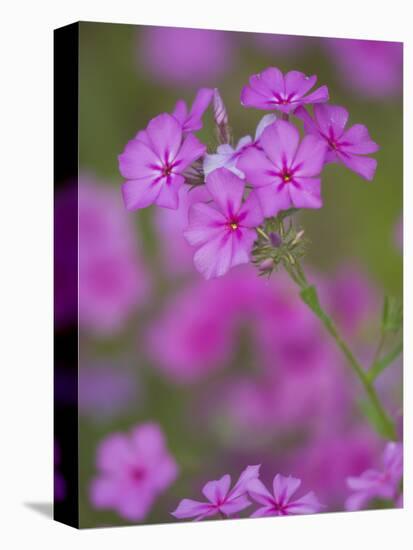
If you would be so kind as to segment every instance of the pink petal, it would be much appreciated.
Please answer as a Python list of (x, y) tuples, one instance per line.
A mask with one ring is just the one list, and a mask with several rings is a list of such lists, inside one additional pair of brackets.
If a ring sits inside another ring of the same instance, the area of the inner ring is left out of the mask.
[(276, 115), (272, 114), (265, 114), (261, 119), (258, 125), (257, 126), (255, 134), (255, 140), (258, 140), (262, 134), (266, 127), (270, 125), (277, 120)]
[(289, 190), (289, 185), (284, 185), (280, 190), (278, 184), (272, 184), (274, 185), (269, 185), (255, 189), (254, 193), (255, 193), (261, 206), (264, 217), (269, 217), (276, 216), (280, 211), (289, 209), (293, 206)]
[(253, 518), (267, 517), (271, 517), (275, 515), (274, 509), (271, 507), (265, 507), (265, 506), (256, 510), (250, 517)]
[(126, 181), (122, 186), (122, 194), (125, 205), (128, 210), (134, 210), (140, 208), (144, 208), (155, 202), (161, 190), (162, 186), (161, 179), (157, 183), (153, 176), (149, 176), (149, 177), (133, 180)]
[(178, 100), (176, 104), (174, 110), (172, 114), (182, 126), (184, 126), (183, 125), (187, 118), (188, 112), (186, 102), (182, 100)]
[(314, 115), (319, 128), (325, 136), (330, 137), (331, 129), (333, 133), (333, 137), (338, 138), (342, 135), (348, 120), (349, 115), (347, 110), (340, 106), (319, 104), (314, 106)]
[(267, 110), (274, 109), (275, 107), (268, 95), (264, 95), (256, 91), (249, 86), (244, 86), (241, 92), (241, 104), (246, 107), (253, 107), (258, 109)]
[(127, 437), (122, 434), (113, 434), (105, 439), (98, 448), (96, 463), (99, 470), (106, 473), (117, 473), (133, 462), (133, 450)]
[(228, 493), (231, 482), (231, 477), (227, 473), (218, 480), (211, 481), (205, 484), (202, 490), (202, 492), (204, 495), (211, 503), (216, 504), (223, 502)]
[(206, 185), (211, 195), (223, 213), (227, 216), (237, 213), (240, 208), (243, 196), (245, 185), (244, 181), (238, 177), (226, 168), (219, 168), (209, 174), (206, 180)]
[(247, 489), (248, 484), (254, 479), (258, 479), (261, 465), (254, 465), (252, 466), (248, 466), (241, 474), (237, 482), (232, 490), (230, 494), (231, 498), (237, 497), (245, 493)]
[(158, 424), (152, 422), (148, 422), (140, 425), (131, 432), (131, 440), (135, 453), (147, 458), (156, 457), (165, 450), (166, 443), (164, 435)]
[(272, 94), (275, 92), (282, 94), (286, 93), (285, 92), (285, 79), (282, 72), (278, 68), (270, 67), (261, 72), (256, 78), (252, 77), (252, 83), (250, 78), (250, 83), (257, 89), (265, 93), (265, 90), (269, 90)]
[(207, 88), (201, 88), (197, 93), (197, 94), (192, 105), (190, 113), (185, 123), (184, 127), (184, 131), (194, 131), (198, 130), (202, 128), (202, 117), (205, 111), (208, 107), (211, 101), (214, 94), (214, 90)]
[(118, 494), (118, 489), (117, 480), (114, 478), (98, 478), (93, 480), (90, 486), (90, 492), (89, 490), (90, 499), (94, 507), (99, 508), (110, 508), (116, 503)]
[(247, 490), (252, 499), (257, 502), (267, 507), (273, 507), (274, 503), (274, 498), (261, 481), (257, 478), (250, 480), (247, 486)]
[(216, 209), (204, 203), (197, 203), (192, 205), (189, 211), (189, 223), (188, 228), (184, 231), (184, 235), (189, 244), (195, 246), (204, 244), (222, 235), (223, 231), (223, 226), (226, 222), (226, 218)]
[(241, 225), (244, 227), (254, 228), (261, 224), (263, 220), (263, 214), (261, 206), (259, 202), (255, 193), (251, 192), (250, 194), (239, 210), (238, 215), (241, 220)]
[(294, 514), (307, 514), (316, 513), (320, 511), (322, 507), (318, 500), (313, 492), (309, 492), (301, 498), (293, 502), (287, 503), (286, 509), (287, 513)]
[(169, 161), (175, 158), (180, 147), (182, 139), (182, 130), (180, 125), (174, 116), (166, 113), (159, 115), (151, 120), (148, 125), (146, 131), (149, 138), (152, 144), (152, 149), (163, 162), (166, 160)]
[(289, 192), (292, 204), (297, 208), (306, 208), (317, 209), (322, 206), (321, 191), (321, 183), (320, 179), (312, 178), (297, 178), (293, 178), (299, 186), (299, 188), (292, 184), (288, 185)]
[(232, 242), (232, 254), (231, 267), (234, 267), (238, 265), (250, 263), (250, 256), (252, 248), (254, 243), (257, 238), (257, 235), (255, 231), (251, 229), (241, 228), (231, 234)]
[(137, 139), (134, 139), (128, 142), (122, 154), (118, 156), (119, 164), (119, 170), (123, 177), (127, 179), (141, 179), (156, 175), (156, 170), (155, 172), (153, 166), (161, 166), (159, 159), (155, 153), (146, 145), (141, 141)]
[(338, 151), (337, 156), (341, 161), (344, 164), (351, 170), (358, 174), (370, 182), (374, 177), (377, 166), (377, 160), (372, 158), (368, 157), (353, 155), (349, 156)]
[(216, 510), (209, 504), (189, 499), (183, 499), (179, 504), (175, 511), (171, 514), (175, 517), (179, 519), (183, 519), (195, 517), (215, 514)]
[(135, 487), (129, 485), (121, 490), (119, 491), (118, 502), (116, 507), (120, 516), (131, 521), (140, 521), (145, 519), (151, 508), (156, 495), (148, 489), (137, 491)]
[(232, 238), (229, 232), (227, 232), (222, 235), (220, 235), (213, 240), (207, 242), (194, 254), (194, 264), (197, 270), (207, 279), (214, 277), (218, 277), (223, 275), (230, 269), (232, 260)]
[(329, 100), (329, 94), (327, 86), (322, 86), (310, 94), (302, 98), (300, 101), (307, 104), (318, 103), (325, 102)]
[(301, 484), (301, 480), (292, 476), (286, 477), (278, 473), (273, 480), (273, 488), (274, 496), (277, 502), (282, 505), (286, 504), (290, 499), (293, 494), (297, 491)]
[(295, 170), (294, 175), (300, 177), (311, 177), (319, 175), (324, 165), (325, 157), (327, 150), (327, 145), (325, 141), (313, 135), (306, 135), (303, 139), (298, 149), (294, 162), (294, 166)]
[(206, 146), (199, 141), (197, 137), (192, 134), (188, 134), (184, 140), (180, 148), (178, 153), (174, 159), (174, 162), (177, 163), (177, 170), (181, 172), (196, 160), (202, 156), (206, 151)]
[(287, 73), (284, 78), (285, 82), (285, 93), (287, 97), (291, 94), (294, 94), (293, 99), (300, 98), (306, 94), (315, 84), (318, 78), (314, 75), (310, 77), (301, 72), (293, 70)]
[(180, 175), (173, 175), (171, 179), (170, 183), (166, 183), (166, 181), (162, 184), (160, 192), (154, 202), (161, 207), (177, 210), (179, 201), (178, 198), (178, 192), (180, 187), (184, 182), (184, 177)]
[(368, 154), (378, 152), (379, 146), (375, 142), (371, 140), (367, 127), (361, 124), (356, 124), (344, 133), (340, 141), (344, 143), (340, 145), (340, 149), (347, 153), (360, 154)]
[(260, 144), (267, 155), (277, 167), (280, 171), (285, 166), (290, 167), (292, 164), (296, 153), (300, 138), (299, 133), (294, 125), (284, 120), (277, 120), (265, 129), (260, 139)]
[(228, 500), (222, 505), (218, 509), (228, 517), (234, 514), (243, 510), (252, 504), (250, 501), (245, 495), (241, 495), (236, 498), (232, 498)]
[(372, 495), (367, 492), (358, 492), (348, 497), (345, 503), (345, 509), (348, 511), (354, 511), (361, 510), (371, 499)]
[(275, 167), (263, 152), (259, 151), (255, 148), (250, 148), (241, 154), (236, 166), (244, 173), (248, 182), (257, 187), (266, 186), (275, 182)]

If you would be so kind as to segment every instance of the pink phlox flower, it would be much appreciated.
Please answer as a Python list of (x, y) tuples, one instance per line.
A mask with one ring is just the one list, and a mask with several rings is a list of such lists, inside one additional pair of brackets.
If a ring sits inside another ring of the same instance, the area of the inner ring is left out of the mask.
[(370, 501), (376, 498), (397, 501), (399, 496), (401, 482), (403, 475), (403, 448), (402, 443), (390, 442), (386, 446), (382, 458), (382, 467), (380, 470), (372, 469), (367, 470), (358, 477), (351, 477), (347, 478), (347, 486), (355, 492), (347, 499), (345, 507), (349, 511), (360, 510)]
[(272, 114), (267, 114), (262, 118), (257, 127), (254, 139), (248, 135), (241, 138), (238, 142), (235, 148), (228, 144), (223, 144), (217, 147), (217, 153), (213, 154), (206, 154), (204, 158), (203, 168), (206, 176), (214, 170), (221, 167), (225, 167), (242, 179), (245, 179), (245, 175), (237, 166), (238, 161), (244, 151), (251, 147), (254, 147), (261, 150), (259, 139), (265, 128), (271, 124), (276, 120), (276, 116)]
[(250, 255), (256, 236), (255, 228), (263, 221), (262, 211), (253, 193), (243, 202), (245, 183), (226, 168), (219, 168), (211, 173), (206, 179), (206, 186), (214, 202), (208, 204), (202, 203), (193, 204), (189, 212), (189, 224), (184, 234), (190, 245), (199, 247), (194, 256), (194, 263), (196, 268), (206, 279), (224, 275), (230, 268), (250, 261)]
[(111, 434), (98, 446), (96, 462), (99, 473), (92, 481), (90, 488), (90, 498), (93, 506), (99, 509), (109, 509), (116, 510), (121, 517), (133, 521), (138, 521), (146, 518), (156, 498), (168, 488), (176, 479), (178, 472), (178, 466), (167, 448), (164, 435), (159, 425), (151, 421), (138, 426), (129, 434), (117, 433)]
[(325, 158), (325, 162), (340, 162), (353, 171), (368, 180), (372, 180), (376, 171), (377, 160), (365, 155), (377, 152), (379, 147), (370, 137), (368, 130), (363, 124), (356, 124), (345, 130), (349, 115), (347, 110), (343, 107), (331, 105), (314, 105), (314, 118), (303, 107), (299, 107), (294, 114), (303, 120), (306, 132), (320, 137), (328, 145), (328, 151)]
[(184, 182), (183, 171), (206, 152), (206, 148), (191, 132), (184, 137), (181, 125), (175, 116), (164, 113), (152, 119), (145, 130), (138, 132), (135, 138), (128, 142), (123, 152), (119, 157), (119, 168), (122, 175), (127, 180), (122, 187), (123, 198), (127, 209), (132, 210), (146, 207), (153, 203), (159, 206), (174, 209), (178, 208), (178, 190)]
[(271, 494), (262, 482), (258, 479), (254, 479), (248, 483), (248, 493), (252, 499), (261, 505), (250, 517), (284, 516), (286, 515), (309, 514), (319, 512), (323, 507), (318, 500), (313, 492), (309, 492), (302, 497), (296, 500), (291, 500), (293, 496), (301, 485), (301, 480), (290, 476), (286, 477), (278, 473), (274, 478), (273, 483), (273, 494)]
[(247, 466), (234, 486), (231, 490), (231, 476), (227, 474), (217, 480), (206, 483), (202, 491), (208, 502), (204, 502), (188, 499), (182, 500), (172, 515), (179, 519), (193, 518), (197, 521), (220, 514), (226, 517), (230, 517), (251, 505), (251, 501), (247, 497), (246, 490), (251, 480), (258, 479), (260, 466), (261, 465)]
[(241, 96), (241, 102), (243, 106), (266, 110), (278, 110), (284, 113), (290, 113), (300, 105), (319, 103), (328, 101), (329, 95), (327, 86), (322, 86), (309, 94), (306, 95), (314, 86), (317, 80), (317, 76), (307, 76), (303, 73), (295, 70), (289, 72), (284, 75), (278, 68), (271, 67), (258, 74), (250, 76), (249, 84), (242, 89)]
[(193, 132), (201, 129), (203, 125), (202, 117), (212, 100), (214, 93), (214, 89), (205, 88), (201, 88), (197, 93), (190, 110), (188, 111), (187, 103), (183, 100), (179, 100), (176, 104), (172, 114), (178, 121), (181, 124), (183, 132)]
[(256, 188), (255, 193), (262, 208), (265, 218), (277, 215), (279, 211), (288, 209), (292, 207), (301, 208), (318, 208), (322, 206), (320, 174), (323, 168), (327, 145), (314, 135), (306, 135), (301, 142), (299, 132), (293, 124), (282, 120), (277, 120), (264, 130), (260, 138), (261, 151), (255, 148), (250, 148), (244, 152), (238, 162), (238, 168), (244, 172), (248, 181)]

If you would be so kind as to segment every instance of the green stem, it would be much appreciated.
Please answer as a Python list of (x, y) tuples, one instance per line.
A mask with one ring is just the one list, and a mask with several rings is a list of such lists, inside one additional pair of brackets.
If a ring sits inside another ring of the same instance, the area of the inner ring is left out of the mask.
[(401, 341), (395, 348), (381, 359), (373, 362), (372, 366), (368, 372), (368, 379), (372, 382), (377, 378), (380, 373), (398, 357), (403, 350), (403, 345)]
[(378, 426), (382, 435), (389, 439), (394, 440), (398, 439), (394, 424), (383, 407), (373, 385), (371, 375), (365, 371), (339, 333), (333, 321), (323, 309), (320, 304), (317, 293), (316, 288), (309, 285), (306, 278), (303, 270), (299, 263), (295, 262), (294, 266), (288, 265), (286, 261), (284, 265), (287, 271), (296, 284), (300, 287), (300, 295), (303, 301), (321, 321), (328, 332), (335, 342), (337, 346), (346, 358), (348, 363), (364, 388), (367, 398), (377, 420)]

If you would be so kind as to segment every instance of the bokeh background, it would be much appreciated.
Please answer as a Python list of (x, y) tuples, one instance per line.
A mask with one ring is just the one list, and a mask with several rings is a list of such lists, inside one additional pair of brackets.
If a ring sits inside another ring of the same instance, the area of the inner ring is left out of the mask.
[[(277, 472), (301, 477), (305, 490), (314, 490), (329, 511), (343, 510), (348, 491), (344, 479), (377, 464), (384, 445), (358, 409), (362, 393), (318, 324), (301, 306), (294, 290), (282, 274), (275, 274), (270, 282), (257, 277), (252, 268), (238, 268), (221, 280), (204, 283), (192, 267), (190, 252), (181, 238), (182, 214), (151, 208), (130, 214), (122, 206), (117, 158), (127, 142), (157, 114), (172, 111), (178, 98), (191, 102), (199, 86), (220, 88), (236, 138), (253, 133), (263, 113), (240, 106), (239, 95), (249, 76), (271, 66), (318, 75), (318, 83), (328, 85), (331, 103), (347, 107), (351, 123), (364, 123), (379, 146), (377, 172), (373, 182), (367, 182), (339, 165), (328, 165), (323, 172), (324, 208), (299, 215), (311, 243), (304, 263), (320, 287), (325, 304), (367, 368), (372, 358), (379, 334), (381, 302), (386, 293), (402, 299), (402, 44), (230, 32), (86, 23), (80, 25), (79, 108), (80, 170), (80, 373), (79, 384), (80, 520), (83, 527), (131, 524), (115, 510), (96, 509), (90, 498), (90, 485), (99, 474), (95, 458), (98, 447), (110, 434), (129, 431), (147, 421), (159, 424), (179, 470), (175, 481), (153, 501), (142, 520), (146, 523), (176, 521), (170, 514), (182, 498), (200, 498), (202, 484), (229, 472), (235, 480), (246, 464), (262, 464), (263, 479), (269, 481)], [(401, 416), (402, 370), (400, 360), (379, 378), (376, 385), (393, 416)], [(216, 147), (212, 114), (208, 112), (198, 136), (212, 150)], [(69, 314), (62, 307), (61, 325)]]

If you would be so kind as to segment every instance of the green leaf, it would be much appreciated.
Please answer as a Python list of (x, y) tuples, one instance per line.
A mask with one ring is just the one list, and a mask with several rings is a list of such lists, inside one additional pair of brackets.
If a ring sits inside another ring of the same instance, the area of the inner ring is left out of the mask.
[(316, 287), (312, 285), (303, 289), (300, 293), (302, 299), (312, 310), (318, 317), (322, 316), (322, 312), (317, 292)]
[(400, 301), (393, 297), (386, 296), (384, 300), (383, 306), (382, 317), (382, 328), (383, 332), (398, 332), (402, 326), (403, 318), (403, 309), (402, 305)]

